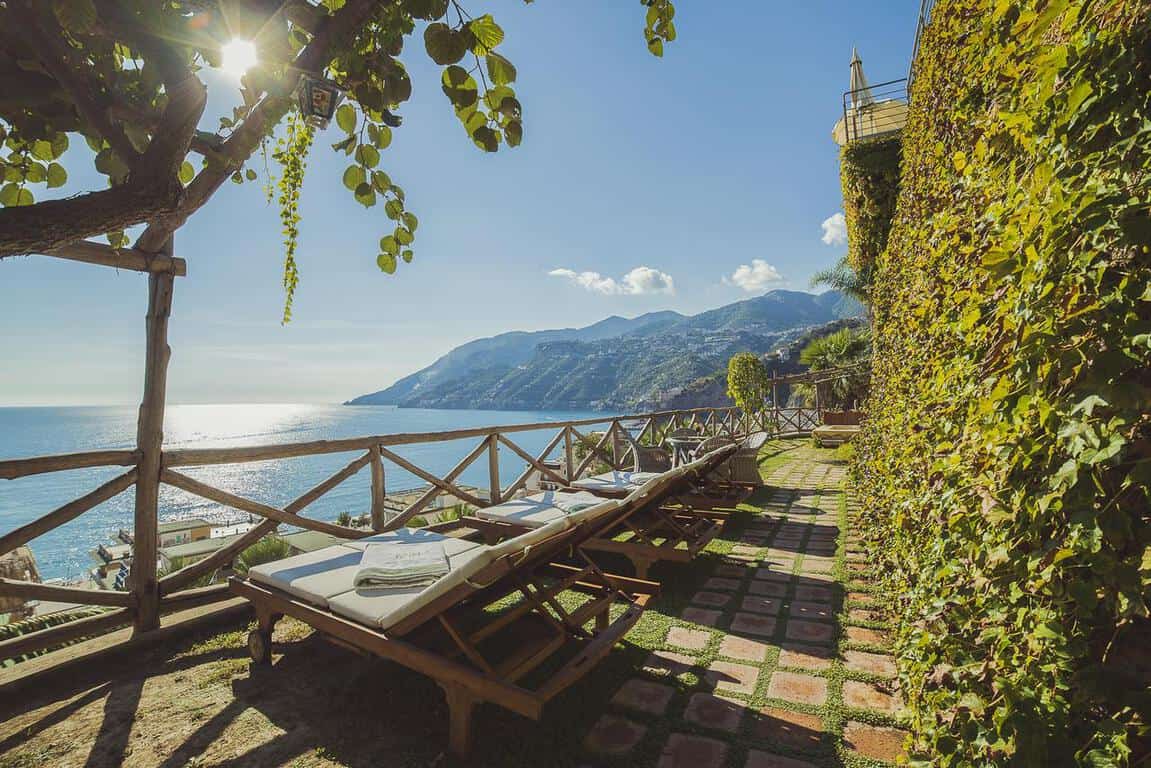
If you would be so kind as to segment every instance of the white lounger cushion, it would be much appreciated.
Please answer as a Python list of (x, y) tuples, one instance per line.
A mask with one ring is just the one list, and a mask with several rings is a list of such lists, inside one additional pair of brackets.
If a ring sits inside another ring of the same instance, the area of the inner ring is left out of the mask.
[(659, 476), (657, 473), (620, 471), (616, 470), (575, 481), (572, 486), (592, 490), (610, 490), (617, 491), (634, 489)]
[(588, 492), (547, 491), (479, 510), (475, 513), (477, 517), (488, 520), (513, 523), (531, 528), (539, 527), (570, 514), (555, 504), (587, 503), (596, 506), (604, 503), (602, 499)]
[(252, 567), (247, 574), (252, 581), (280, 589), (305, 601), (321, 607), (328, 607), (328, 599), (350, 589), (363, 552), (342, 544), (338, 544), (315, 551)]

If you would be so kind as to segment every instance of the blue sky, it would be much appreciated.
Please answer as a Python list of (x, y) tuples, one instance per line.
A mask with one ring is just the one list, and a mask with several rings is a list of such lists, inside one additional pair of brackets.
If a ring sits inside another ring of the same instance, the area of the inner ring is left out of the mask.
[[(852, 46), (858, 46), (871, 83), (906, 75), (918, 2), (818, 2), (796, 3), (678, 1), (677, 39), (659, 60), (648, 54), (642, 37), (643, 9), (635, 0), (540, 0), (528, 7), (518, 0), (470, 1), (472, 15), (490, 11), (507, 32), (501, 51), (518, 67), (517, 91), (526, 113), (523, 145), (488, 156), (472, 146), (438, 86), (438, 70), (414, 38), (404, 56), (416, 89), (380, 165), (406, 190), (408, 207), (420, 217), (415, 261), (388, 277), (375, 268), (375, 243), (389, 228), (381, 208), (365, 210), (353, 201), (339, 180), (346, 161), (329, 149), (339, 129), (320, 135), (310, 160), (301, 203), (300, 283), (291, 324), (280, 326), (282, 243), (277, 210), (265, 204), (259, 184), (228, 185), (180, 231), (175, 245), (190, 271), (176, 286), (169, 388), (170, 402), (337, 402), (387, 385), (467, 340), (510, 330), (585, 325), (612, 314), (630, 316), (665, 308), (690, 314), (781, 287), (807, 289), (810, 275), (841, 257), (844, 246), (824, 243), (822, 223), (842, 208), (832, 127), (839, 115)], [(139, 400), (147, 280), (140, 275), (40, 257), (0, 261), (0, 323), (5, 329), (0, 368), (0, 405), (130, 403)], [(72, 194), (97, 183), (75, 147), (69, 153)], [(215, 116), (235, 95), (222, 75), (209, 82)]]

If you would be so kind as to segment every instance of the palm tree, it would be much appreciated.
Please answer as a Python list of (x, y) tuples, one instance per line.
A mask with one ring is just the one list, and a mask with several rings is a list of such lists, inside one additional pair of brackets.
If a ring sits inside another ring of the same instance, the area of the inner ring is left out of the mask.
[[(814, 372), (852, 366), (866, 361), (870, 354), (870, 334), (866, 331), (845, 328), (833, 333), (814, 339), (804, 347), (798, 359)], [(832, 408), (841, 409), (855, 402), (862, 400), (867, 388), (869, 375), (865, 369), (855, 373), (849, 374), (820, 384), (819, 392), (821, 404)], [(796, 386), (796, 393), (810, 400), (814, 394), (811, 384)]]
[(286, 558), (291, 554), (291, 548), (289, 542), (276, 536), (268, 536), (243, 550), (237, 557), (234, 564), (235, 572), (246, 575), (249, 569), (258, 565)]
[(825, 285), (855, 299), (866, 306), (869, 302), (873, 268), (866, 268), (861, 271), (857, 271), (848, 263), (848, 258), (845, 256), (832, 267), (815, 273), (811, 279), (811, 286)]

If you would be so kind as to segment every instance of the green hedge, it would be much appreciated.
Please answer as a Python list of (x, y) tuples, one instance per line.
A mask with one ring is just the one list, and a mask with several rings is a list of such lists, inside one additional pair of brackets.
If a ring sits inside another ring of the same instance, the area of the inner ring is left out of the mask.
[(1151, 2), (940, 0), (923, 41), (903, 145), (902, 186), (888, 248), (879, 256), (874, 293), (874, 387), (853, 473), (866, 503), (868, 542), (885, 562), (904, 622), (896, 645), (919, 753), (945, 766), (1147, 765), (1151, 670), (1151, 550), (1151, 255)]
[(841, 153), (841, 179), (848, 232), (848, 264), (861, 275), (868, 275), (887, 244), (895, 210), (900, 180), (901, 139), (897, 136), (854, 142), (844, 147)]

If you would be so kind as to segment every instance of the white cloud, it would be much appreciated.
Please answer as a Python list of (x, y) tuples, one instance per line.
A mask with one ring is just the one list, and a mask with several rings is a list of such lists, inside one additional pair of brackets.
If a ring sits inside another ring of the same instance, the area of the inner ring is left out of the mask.
[(723, 282), (733, 284), (748, 292), (761, 292), (767, 289), (770, 285), (782, 282), (783, 278), (779, 271), (773, 266), (761, 259), (754, 259), (750, 265), (740, 265), (729, 278), (725, 277)]
[(847, 244), (847, 231), (845, 218), (843, 212), (838, 212), (823, 221), (821, 225), (823, 232), (821, 239), (824, 244), (832, 246), (841, 246)]
[(674, 281), (671, 275), (648, 266), (640, 266), (633, 269), (618, 280), (594, 271), (576, 272), (570, 269), (562, 268), (553, 269), (547, 274), (568, 280), (589, 291), (606, 295), (634, 295), (675, 294)]

